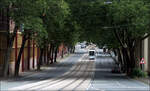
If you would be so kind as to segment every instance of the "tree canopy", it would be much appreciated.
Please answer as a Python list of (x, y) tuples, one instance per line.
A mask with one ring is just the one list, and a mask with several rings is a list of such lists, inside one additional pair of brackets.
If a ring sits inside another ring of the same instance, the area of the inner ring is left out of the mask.
[(114, 49), (122, 48), (123, 55), (126, 59), (126, 63), (130, 63), (133, 64), (129, 68), (133, 68), (135, 65), (135, 49), (140, 42), (142, 40), (150, 36), (150, 19), (149, 21), (150, 15), (150, 4), (149, 0), (111, 0), (109, 4), (106, 0), (27, 0), (1, 0), (0, 2), (1, 8), (7, 7), (9, 10), (9, 15), (14, 22), (15, 20), (16, 27), (19, 28), (24, 23), (24, 30), (23, 35), (30, 35), (30, 37), (35, 39), (38, 46), (42, 48), (51, 44), (58, 46), (62, 43), (68, 46), (73, 46), (79, 41), (83, 41), (92, 42), (100, 46), (107, 46), (110, 48), (116, 48)]

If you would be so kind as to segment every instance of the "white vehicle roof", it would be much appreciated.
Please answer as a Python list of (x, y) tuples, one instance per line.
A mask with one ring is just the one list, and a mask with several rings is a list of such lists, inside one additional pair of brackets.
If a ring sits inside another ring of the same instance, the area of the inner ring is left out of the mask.
[(103, 52), (103, 49), (97, 49), (98, 52)]
[(88, 50), (91, 51), (96, 51), (94, 50)]

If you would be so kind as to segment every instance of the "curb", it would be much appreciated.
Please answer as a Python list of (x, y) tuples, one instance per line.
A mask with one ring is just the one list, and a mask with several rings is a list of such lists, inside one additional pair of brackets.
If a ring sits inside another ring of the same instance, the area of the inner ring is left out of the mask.
[(136, 80), (144, 83), (150, 86), (150, 78), (133, 78)]

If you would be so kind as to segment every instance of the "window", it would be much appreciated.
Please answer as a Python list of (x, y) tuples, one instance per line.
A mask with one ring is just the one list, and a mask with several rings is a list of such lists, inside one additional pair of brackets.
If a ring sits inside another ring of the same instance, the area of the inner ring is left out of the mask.
[(95, 52), (93, 51), (89, 51), (89, 56), (94, 56), (95, 54)]

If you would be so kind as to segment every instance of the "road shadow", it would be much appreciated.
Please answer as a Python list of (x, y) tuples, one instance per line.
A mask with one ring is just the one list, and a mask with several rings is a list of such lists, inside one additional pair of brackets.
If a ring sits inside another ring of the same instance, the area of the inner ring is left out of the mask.
[(115, 66), (116, 65), (115, 62), (112, 57), (98, 57), (96, 62), (95, 73), (94, 78), (92, 79), (97, 80), (105, 80), (120, 79), (127, 79), (126, 74), (120, 73), (112, 73), (112, 70)]
[[(89, 67), (89, 63), (88, 61), (86, 62), (81, 62), (83, 61), (79, 62), (77, 60), (83, 55), (81, 54), (82, 55), (76, 54), (74, 55), (67, 59), (68, 60), (63, 62), (57, 63), (56, 63), (46, 66), (45, 69), (40, 70), (42, 71), (33, 72), (35, 73), (27, 76), (25, 75), (20, 76), (16, 78), (11, 79), (10, 82), (13, 81), (19, 81), (17, 82), (21, 81), (19, 82), (24, 81), (39, 81), (53, 78), (58, 77), (59, 77), (58, 79), (75, 79), (81, 77), (79, 78), (84, 78), (83, 74), (79, 75), (71, 75), (71, 77), (69, 73), (69, 76), (62, 76), (61, 75), (65, 74), (64, 73), (69, 71), (70, 69), (71, 73), (71, 74), (82, 73), (86, 73), (84, 74), (91, 72), (93, 72), (93, 70), (90, 70), (93, 68)], [(76, 67), (77, 68), (71, 69), (73, 66), (73, 65), (78, 64), (76, 63), (81, 64)], [(81, 66), (87, 66), (87, 69), (86, 70), (81, 68), (83, 67)], [(83, 58), (83, 60), (87, 60), (87, 56), (86, 58)], [(60, 78), (59, 76), (61, 76)]]

